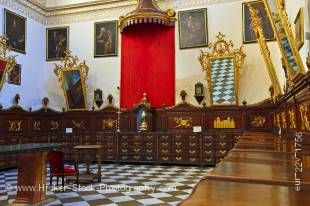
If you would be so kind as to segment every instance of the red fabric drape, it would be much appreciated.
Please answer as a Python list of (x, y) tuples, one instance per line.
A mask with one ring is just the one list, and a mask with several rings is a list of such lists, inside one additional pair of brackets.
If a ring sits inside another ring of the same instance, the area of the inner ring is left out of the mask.
[(174, 27), (170, 27), (154, 24), (139, 24), (127, 28), (122, 34), (121, 74), (121, 108), (131, 108), (142, 99), (144, 93), (146, 93), (148, 98), (151, 103), (152, 107), (159, 107), (165, 104), (172, 107), (175, 103), (175, 34)]

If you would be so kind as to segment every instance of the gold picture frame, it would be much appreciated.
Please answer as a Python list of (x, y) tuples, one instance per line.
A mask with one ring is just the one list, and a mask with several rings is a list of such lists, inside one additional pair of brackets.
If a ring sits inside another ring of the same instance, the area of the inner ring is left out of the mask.
[(300, 56), (291, 28), (287, 15), (285, 8), (284, 0), (263, 0), (269, 17), (272, 23), (273, 28), (275, 32), (277, 41), (284, 60), (284, 63), (287, 69), (289, 78), (292, 81), (294, 81), (300, 77), (305, 71), (305, 69)]
[(294, 27), (295, 39), (297, 46), (298, 50), (300, 50), (304, 44), (305, 37), (304, 34), (304, 9), (302, 8), (300, 8), (296, 17), (294, 21)]
[(68, 48), (69, 50), (69, 26), (65, 26), (63, 27), (56, 27), (46, 28), (46, 61), (58, 61), (64, 58), (65, 54), (64, 53)]
[(26, 18), (7, 9), (4, 9), (4, 34), (6, 35), (8, 39), (7, 43), (11, 50), (17, 52), (24, 54), (26, 54), (26, 49), (27, 29), (27, 18)]
[(243, 47), (233, 50), (233, 45), (232, 41), (228, 41), (225, 39), (225, 35), (220, 32), (216, 37), (215, 43), (210, 43), (208, 47), (211, 50), (207, 52), (202, 51), (198, 59), (204, 71), (206, 71), (206, 78), (208, 82), (208, 86), (210, 98), (210, 102), (211, 106), (224, 106), (239, 105), (239, 87), (238, 89), (239, 81), (239, 72), (243, 65), (246, 56), (243, 51)]
[(253, 8), (258, 10), (259, 12), (260, 17), (263, 21), (262, 20), (262, 25), (266, 41), (275, 41), (276, 39), (275, 33), (271, 24), (270, 20), (266, 11), (265, 6), (262, 0), (257, 0), (259, 1), (254, 1), (246, 2), (242, 3), (242, 33), (243, 43), (246, 44), (257, 43), (257, 40), (254, 32), (251, 26), (250, 16), (250, 12), (247, 5), (251, 5)]
[[(208, 46), (208, 40), (209, 42), (208, 33), (208, 12), (206, 8), (202, 8), (204, 9), (197, 9), (184, 11), (180, 11), (178, 12), (179, 28), (179, 45), (180, 49), (186, 49), (204, 47)], [(186, 35), (191, 35), (189, 36), (184, 36)], [(199, 25), (201, 26), (199, 29)]]
[[(115, 21), (111, 21), (95, 22), (94, 25), (94, 56), (95, 58), (102, 57), (107, 57), (118, 56), (118, 43), (119, 39), (118, 28), (118, 22), (116, 19)], [(104, 37), (103, 38), (104, 33), (107, 39), (108, 38), (107, 40), (103, 39)]]
[(87, 110), (88, 108), (87, 104), (86, 81), (88, 74), (89, 69), (85, 62), (79, 63), (78, 64), (79, 60), (77, 56), (73, 56), (70, 50), (65, 50), (65, 57), (62, 61), (64, 65), (59, 65), (55, 64), (55, 68), (54, 71), (60, 83), (65, 97), (65, 101), (67, 106), (67, 111), (80, 110)]

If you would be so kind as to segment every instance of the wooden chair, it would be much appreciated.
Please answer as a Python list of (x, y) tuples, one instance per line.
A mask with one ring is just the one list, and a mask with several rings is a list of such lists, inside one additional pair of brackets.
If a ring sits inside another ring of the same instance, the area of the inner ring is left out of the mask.
[(77, 163), (74, 164), (74, 167), (65, 167), (64, 164), (64, 153), (60, 151), (50, 151), (48, 155), (48, 158), (50, 166), (50, 185), (52, 185), (52, 181), (53, 177), (57, 177), (57, 185), (58, 187), (59, 177), (63, 178), (62, 179), (62, 185), (64, 188), (64, 178), (67, 176), (76, 176), (76, 184), (79, 184), (79, 173), (77, 165)]

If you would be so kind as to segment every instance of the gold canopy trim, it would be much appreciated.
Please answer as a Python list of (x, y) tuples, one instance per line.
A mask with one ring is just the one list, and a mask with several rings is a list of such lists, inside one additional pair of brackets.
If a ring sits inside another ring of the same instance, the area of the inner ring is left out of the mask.
[(159, 24), (167, 26), (174, 26), (175, 21), (176, 23), (176, 17), (175, 19), (176, 14), (174, 10), (173, 9), (169, 9), (165, 11), (161, 10), (153, 0), (138, 0), (137, 8), (125, 16), (121, 16), (119, 19), (119, 25), (121, 32), (127, 27), (138, 24), (146, 23), (150, 23)]

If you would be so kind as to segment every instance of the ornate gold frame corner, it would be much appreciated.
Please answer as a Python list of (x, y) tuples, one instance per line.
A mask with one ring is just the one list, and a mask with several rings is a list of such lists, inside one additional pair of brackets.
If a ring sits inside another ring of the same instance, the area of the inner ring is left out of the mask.
[[(63, 91), (68, 111), (76, 111), (87, 110), (88, 108), (87, 104), (86, 81), (88, 75), (89, 69), (89, 68), (86, 64), (85, 59), (82, 63), (78, 63), (79, 61), (78, 57), (77, 56), (73, 56), (71, 51), (66, 49), (65, 53), (65, 57), (60, 61), (64, 64), (63, 65), (59, 65), (55, 64), (54, 73), (55, 73), (57, 77), (59, 82), (61, 83), (61, 87)], [(84, 98), (84, 103), (85, 107), (78, 109), (73, 109), (69, 107), (69, 103), (67, 93), (65, 89), (65, 85), (64, 72), (68, 72), (66, 71), (79, 71), (81, 80), (82, 90)]]
[[(294, 29), (295, 39), (297, 46), (298, 50), (299, 50), (303, 47), (305, 39), (304, 28), (304, 9), (302, 8), (300, 8), (294, 21)], [(298, 19), (300, 19), (301, 25), (301, 40), (299, 43), (297, 40), (297, 33), (296, 29), (297, 27), (297, 23)]]
[(7, 41), (8, 40), (6, 36), (0, 36), (0, 60), (5, 61), (6, 63), (5, 70), (4, 68), (3, 74), (0, 80), (0, 93), (1, 91), (3, 86), (7, 75), (8, 74), (13, 70), (16, 64), (16, 55), (12, 56), (8, 56), (7, 54), (10, 50), (11, 52), (11, 48), (8, 46)]
[[(225, 35), (220, 32), (216, 37), (215, 43), (210, 43), (208, 47), (211, 51), (207, 52), (202, 51), (198, 59), (202, 67), (202, 70), (207, 72), (206, 76), (208, 83), (208, 87), (210, 98), (210, 102), (211, 106), (228, 106), (239, 105), (239, 88), (240, 70), (242, 69), (246, 55), (243, 50), (243, 45), (238, 49), (231, 50), (234, 46), (232, 41), (225, 40)], [(234, 88), (236, 103), (234, 104), (215, 104), (213, 99), (212, 88), (213, 88), (211, 76), (212, 62), (217, 59), (233, 59), (234, 69)]]
[[(289, 22), (287, 14), (285, 10), (285, 4), (284, 0), (263, 0), (264, 3), (266, 8), (269, 19), (271, 20), (272, 26), (275, 32), (277, 41), (281, 51), (286, 67), (288, 70), (289, 77), (291, 81), (296, 81), (301, 75), (305, 73), (305, 69), (294, 38), (293, 37), (293, 33), (291, 29), (291, 25)], [(292, 58), (293, 56), (297, 67), (297, 71), (295, 72), (290, 64), (290, 61), (287, 59), (286, 52), (282, 43), (282, 39), (283, 39), (286, 38), (289, 45), (292, 53)], [(274, 3), (273, 8), (275, 8), (278, 13), (273, 13), (270, 5), (270, 1)]]

